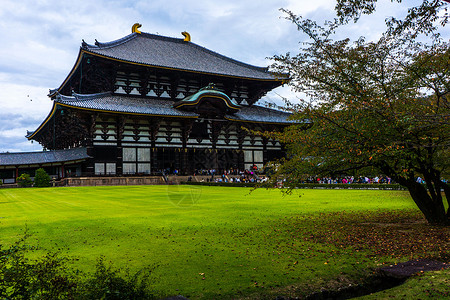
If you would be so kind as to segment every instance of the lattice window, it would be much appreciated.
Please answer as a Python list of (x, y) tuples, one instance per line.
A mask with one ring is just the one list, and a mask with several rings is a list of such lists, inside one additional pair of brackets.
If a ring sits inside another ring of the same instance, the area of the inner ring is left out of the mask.
[(151, 162), (150, 164), (151, 157), (151, 153), (150, 148), (132, 148), (125, 147), (123, 150), (123, 174), (150, 174), (151, 170)]

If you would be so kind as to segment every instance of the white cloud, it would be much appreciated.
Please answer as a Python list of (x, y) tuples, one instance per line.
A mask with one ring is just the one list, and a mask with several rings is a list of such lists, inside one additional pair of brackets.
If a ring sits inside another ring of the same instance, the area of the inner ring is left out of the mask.
[[(288, 0), (287, 5), (283, 7), (291, 11), (295, 14), (305, 16), (315, 11), (320, 11), (324, 14), (332, 14), (335, 5), (335, 1), (325, 0), (304, 1)], [(326, 11), (326, 13), (323, 12)]]

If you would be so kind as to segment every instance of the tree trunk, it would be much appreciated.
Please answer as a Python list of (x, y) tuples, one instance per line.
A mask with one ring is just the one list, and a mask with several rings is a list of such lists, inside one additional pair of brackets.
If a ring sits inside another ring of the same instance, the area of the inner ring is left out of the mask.
[(440, 180), (440, 185), (443, 190), (444, 190), (444, 194), (446, 198), (447, 204), (447, 218), (450, 219), (450, 186), (447, 184), (441, 181)]
[[(416, 204), (424, 215), (429, 224), (434, 225), (450, 225), (450, 221), (449, 216), (445, 211), (443, 200), (441, 196), (431, 195), (423, 185), (411, 180), (404, 180), (404, 183), (398, 182), (407, 187), (410, 194)], [(440, 192), (440, 188), (438, 188), (439, 194)]]

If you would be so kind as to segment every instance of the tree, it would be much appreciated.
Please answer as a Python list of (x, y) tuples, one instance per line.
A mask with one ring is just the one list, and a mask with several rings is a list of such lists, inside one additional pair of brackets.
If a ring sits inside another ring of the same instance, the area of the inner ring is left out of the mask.
[(35, 173), (34, 186), (37, 187), (47, 187), (51, 186), (51, 182), (50, 184), (51, 179), (50, 177), (43, 168), (38, 168)]
[(32, 181), (29, 174), (25, 173), (22, 173), (17, 179), (17, 183), (19, 186), (20, 187), (28, 187), (32, 186)]
[[(443, 1), (425, 1), (418, 7), (411, 9), (404, 20), (387, 19), (387, 30), (378, 41), (368, 42), (363, 37), (352, 43), (349, 39), (335, 41), (330, 38), (337, 27), (344, 25), (351, 20), (357, 20), (362, 13), (371, 13), (375, 8), (375, 0), (338, 0), (337, 9), (339, 19), (320, 27), (313, 21), (299, 17), (286, 10), (287, 18), (293, 22), (301, 32), (306, 33), (310, 39), (295, 57), (289, 54), (274, 57), (274, 70), (289, 74), (291, 87), (297, 91), (305, 92), (310, 98), (288, 106), (294, 112), (293, 119), (301, 121), (310, 120), (310, 129), (303, 130), (303, 125), (293, 125), (282, 133), (265, 133), (286, 143), (290, 154), (288, 159), (281, 161), (277, 173), (295, 180), (311, 175), (325, 175), (359, 171), (371, 168), (390, 177), (408, 189), (411, 196), (430, 224), (449, 224), (450, 209), (445, 210), (443, 190), (449, 205), (450, 197), (450, 187), (441, 177), (449, 175), (450, 117), (449, 97), (450, 89), (450, 43), (441, 39), (438, 30), (448, 22), (447, 14), (440, 12), (447, 7)], [(425, 186), (417, 182), (418, 175), (426, 181)]]

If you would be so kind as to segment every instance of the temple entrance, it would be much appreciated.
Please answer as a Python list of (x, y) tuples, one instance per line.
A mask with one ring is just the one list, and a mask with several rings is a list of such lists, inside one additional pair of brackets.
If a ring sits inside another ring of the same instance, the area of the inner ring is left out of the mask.
[(163, 172), (166, 174), (172, 174), (176, 173), (183, 175), (193, 174), (197, 170), (215, 170), (216, 174), (231, 170), (243, 170), (244, 164), (243, 151), (232, 149), (220, 149), (172, 148), (156, 149), (156, 161), (154, 161), (154, 167), (156, 172)]
[(237, 150), (233, 149), (195, 149), (195, 151), (191, 151), (191, 155), (192, 159), (190, 159), (191, 165), (190, 169), (197, 170), (208, 170), (212, 169), (216, 170), (217, 174), (225, 172), (223, 171), (242, 169), (243, 166), (241, 162), (240, 156), (242, 151)]

